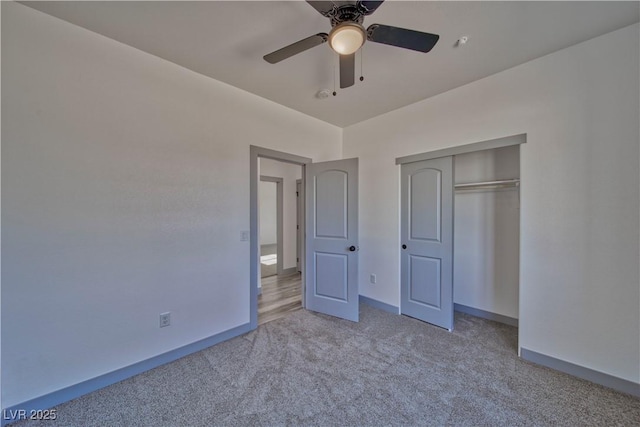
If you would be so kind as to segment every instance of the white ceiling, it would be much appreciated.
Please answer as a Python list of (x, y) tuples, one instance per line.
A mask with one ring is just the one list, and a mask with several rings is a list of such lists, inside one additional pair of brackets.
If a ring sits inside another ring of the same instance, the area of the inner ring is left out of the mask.
[[(356, 63), (356, 85), (323, 100), (314, 97), (321, 88), (334, 89), (334, 72), (337, 79), (337, 56), (325, 44), (273, 65), (262, 60), (263, 55), (313, 34), (330, 31), (330, 21), (303, 1), (203, 1), (199, 2), (111, 1), (21, 2), (24, 4), (252, 93), (338, 126), (344, 127), (438, 94), (580, 42), (632, 24), (639, 21), (640, 2), (538, 2), (516, 1), (507, 2), (405, 1), (387, 0), (364, 24), (380, 23), (439, 34), (441, 39), (431, 52), (426, 54), (369, 42), (364, 45), (363, 71), (365, 82), (359, 82), (360, 59)], [(470, 37), (464, 47), (455, 47), (456, 40), (463, 35)]]

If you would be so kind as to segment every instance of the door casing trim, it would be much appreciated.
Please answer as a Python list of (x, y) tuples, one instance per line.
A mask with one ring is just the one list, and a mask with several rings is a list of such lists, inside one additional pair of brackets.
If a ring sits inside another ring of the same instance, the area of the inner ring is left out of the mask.
[(443, 157), (453, 156), (461, 154), (485, 150), (505, 147), (513, 145), (517, 145), (526, 143), (526, 134), (519, 134), (510, 136), (478, 142), (457, 146), (406, 156), (396, 158), (395, 163), (398, 165)]
[[(274, 150), (252, 145), (250, 145), (250, 236), (249, 240), (250, 244), (250, 318), (249, 326), (251, 330), (256, 329), (258, 320), (257, 305), (259, 273), (259, 247), (258, 224), (258, 189), (260, 176), (259, 175), (259, 158), (265, 158), (302, 166), (302, 177), (303, 185), (305, 185), (305, 165), (313, 162), (312, 159), (284, 152)], [(304, 246), (305, 240), (303, 235), (302, 258), (303, 281), (302, 286), (303, 296), (302, 301), (304, 305), (304, 292), (305, 288), (304, 283)]]

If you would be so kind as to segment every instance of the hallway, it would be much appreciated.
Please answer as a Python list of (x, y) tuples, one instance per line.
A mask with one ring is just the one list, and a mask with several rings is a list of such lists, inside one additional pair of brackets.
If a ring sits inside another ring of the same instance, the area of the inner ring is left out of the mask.
[(258, 297), (258, 325), (263, 324), (276, 319), (283, 317), (288, 314), (302, 308), (301, 299), (301, 286), (302, 282), (300, 272), (285, 276), (280, 276), (274, 275), (261, 279), (262, 288), (262, 292)]

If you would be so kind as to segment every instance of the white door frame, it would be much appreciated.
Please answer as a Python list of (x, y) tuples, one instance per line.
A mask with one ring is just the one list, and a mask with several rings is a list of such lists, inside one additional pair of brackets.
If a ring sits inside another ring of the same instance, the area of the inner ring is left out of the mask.
[[(259, 165), (259, 158), (265, 158), (302, 166), (302, 172), (303, 188), (305, 184), (305, 165), (313, 162), (312, 159), (287, 153), (251, 145), (250, 152), (250, 240), (250, 329), (257, 329), (258, 314), (257, 309), (258, 285), (260, 278), (259, 260), (258, 207)], [(305, 244), (303, 235), (302, 256), (302, 303), (304, 308), (304, 294), (305, 290), (304, 275), (304, 270), (305, 266), (304, 261)]]

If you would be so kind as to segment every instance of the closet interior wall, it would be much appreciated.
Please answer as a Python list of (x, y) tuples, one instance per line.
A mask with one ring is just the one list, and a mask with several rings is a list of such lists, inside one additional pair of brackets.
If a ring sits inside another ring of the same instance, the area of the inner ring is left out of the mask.
[[(508, 317), (514, 319), (518, 319), (519, 295), (519, 186), (490, 186), (476, 189), (455, 189), (454, 235), (454, 304)], [(501, 148), (462, 154), (454, 156), (455, 184), (475, 183), (500, 180), (520, 179), (519, 145)]]

